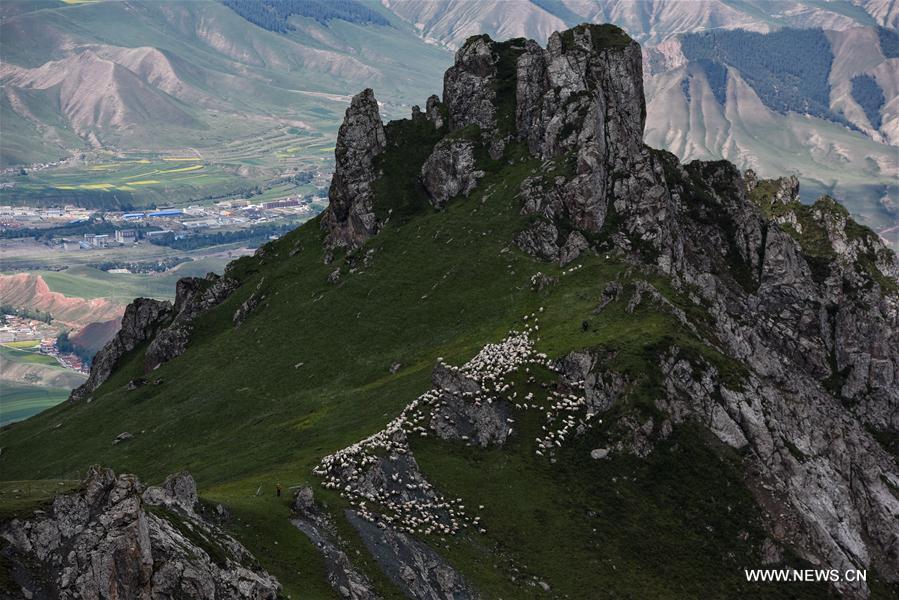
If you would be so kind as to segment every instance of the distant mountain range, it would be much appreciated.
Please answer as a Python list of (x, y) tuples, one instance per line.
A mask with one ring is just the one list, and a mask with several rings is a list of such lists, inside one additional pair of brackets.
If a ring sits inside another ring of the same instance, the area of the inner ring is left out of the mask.
[[(290, 126), (300, 145), (310, 138), (333, 138), (349, 96), (365, 87), (377, 87), (384, 117), (401, 117), (440, 87), (439, 74), (452, 61), (452, 53), (468, 36), (485, 31), (495, 39), (529, 37), (544, 43), (551, 33), (584, 21), (617, 23), (643, 44), (648, 113), (646, 143), (671, 150), (683, 159), (724, 157), (771, 177), (798, 170), (808, 197), (827, 191), (841, 198), (859, 218), (896, 244), (899, 189), (899, 34), (899, 4), (893, 1), (778, 2), (772, 14), (771, 3), (752, 0), (647, 1), (537, 0), (478, 2), (401, 0), (320, 2), (314, 1), (228, 0), (224, 2), (143, 2), (121, 1), (70, 4), (49, 1), (6, 2), (0, 8), (2, 51), (0, 110), (4, 132), (0, 161), (7, 166), (57, 159), (92, 148), (163, 150), (171, 148), (214, 148)], [(251, 160), (235, 168), (255, 168)]]

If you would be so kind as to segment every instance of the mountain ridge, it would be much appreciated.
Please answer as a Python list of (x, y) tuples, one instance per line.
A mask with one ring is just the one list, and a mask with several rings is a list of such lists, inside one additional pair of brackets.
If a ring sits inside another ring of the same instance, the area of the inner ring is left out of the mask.
[[(613, 594), (819, 597), (827, 591), (817, 586), (754, 587), (743, 578), (744, 567), (809, 565), (871, 571), (870, 583), (834, 582), (836, 592), (851, 598), (895, 597), (899, 472), (888, 440), (897, 433), (899, 350), (899, 258), (829, 196), (804, 206), (796, 179), (763, 180), (724, 161), (686, 163), (643, 143), (646, 115), (640, 46), (615, 26), (584, 25), (553, 34), (545, 48), (532, 40), (493, 41), (488, 35), (470, 37), (445, 75), (443, 95), (384, 127), (373, 91), (367, 89), (351, 101), (337, 143), (332, 205), (324, 215), (228, 266), (224, 276), (182, 280), (174, 305), (143, 299), (130, 305), (128, 323), (93, 364), (90, 382), (65, 405), (0, 431), (6, 473), (70, 476), (96, 460), (152, 478), (190, 467), (210, 500), (224, 503), (243, 520), (230, 530), (290, 592), (329, 597), (351, 578), (354, 597), (391, 596), (535, 597), (547, 593), (585, 598), (601, 587)], [(297, 482), (296, 502), (271, 494), (275, 481)]]

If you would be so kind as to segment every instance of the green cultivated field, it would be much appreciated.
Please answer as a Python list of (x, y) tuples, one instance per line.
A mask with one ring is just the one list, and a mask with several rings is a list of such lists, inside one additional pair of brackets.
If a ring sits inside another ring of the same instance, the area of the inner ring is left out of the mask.
[(14, 362), (29, 364), (42, 365), (58, 367), (60, 366), (55, 358), (35, 351), (24, 350), (7, 347), (7, 345), (0, 345), (0, 356)]
[(0, 382), (0, 426), (28, 418), (58, 404), (68, 397), (70, 390), (55, 388), (48, 388)]
[(175, 284), (179, 278), (191, 276), (203, 276), (210, 271), (221, 272), (226, 259), (204, 259), (184, 263), (169, 271), (158, 274), (113, 274), (91, 267), (75, 267), (62, 271), (32, 271), (42, 277), (51, 290), (69, 296), (88, 299), (97, 298), (104, 298), (127, 303), (139, 296), (163, 299), (174, 298)]
[[(191, 152), (187, 156), (129, 155), (124, 158), (110, 158), (103, 162), (35, 171), (25, 175), (6, 176), (2, 180), (16, 185), (0, 191), (0, 197), (4, 203), (31, 205), (60, 205), (72, 203), (91, 208), (121, 209), (155, 206), (184, 205), (205, 197), (218, 197), (243, 193), (257, 186), (265, 186), (265, 174), (261, 172), (254, 175), (238, 175), (238, 165), (211, 163)], [(287, 187), (286, 193), (294, 192), (296, 186)]]

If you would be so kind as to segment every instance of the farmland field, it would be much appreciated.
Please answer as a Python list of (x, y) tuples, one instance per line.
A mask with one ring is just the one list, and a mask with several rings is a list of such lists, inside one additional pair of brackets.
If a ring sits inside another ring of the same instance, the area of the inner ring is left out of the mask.
[(67, 398), (70, 390), (58, 388), (48, 388), (36, 386), (32, 386), (2, 382), (0, 386), (0, 427), (16, 421), (22, 420), (58, 404)]
[(35, 351), (18, 349), (9, 347), (9, 344), (2, 344), (0, 347), (0, 356), (11, 361), (20, 363), (51, 366), (55, 367), (59, 367), (59, 363), (52, 357)]
[(169, 271), (159, 274), (113, 274), (91, 267), (76, 267), (63, 271), (32, 271), (41, 276), (47, 283), (51, 290), (70, 296), (88, 299), (97, 298), (107, 298), (112, 300), (129, 302), (134, 298), (140, 296), (162, 299), (169, 299), (174, 296), (175, 284), (180, 277), (202, 276), (211, 271), (222, 271), (223, 261), (208, 259), (184, 263)]
[(298, 171), (315, 170), (329, 171), (333, 151), (333, 137), (282, 126), (256, 136), (233, 140), (211, 148), (119, 153), (100, 151), (86, 153), (83, 158), (55, 166), (4, 175), (0, 181), (11, 186), (0, 190), (0, 203), (17, 205), (58, 206), (69, 204), (113, 210), (158, 206), (180, 206), (200, 202), (204, 199), (255, 194), (276, 188), (275, 197), (315, 192), (315, 187), (298, 185), (287, 179)]
[(74, 203), (89, 207), (104, 208), (174, 204), (210, 194), (237, 191), (246, 185), (246, 181), (222, 166), (209, 164), (196, 157), (187, 165), (164, 158), (137, 155), (122, 159), (111, 159), (107, 162), (41, 170), (7, 179), (16, 185), (2, 192), (4, 202), (16, 204), (47, 204)]
[(21, 341), (13, 341), (4, 343), (3, 345), (13, 349), (26, 350), (37, 348), (40, 344), (38, 340), (23, 340)]

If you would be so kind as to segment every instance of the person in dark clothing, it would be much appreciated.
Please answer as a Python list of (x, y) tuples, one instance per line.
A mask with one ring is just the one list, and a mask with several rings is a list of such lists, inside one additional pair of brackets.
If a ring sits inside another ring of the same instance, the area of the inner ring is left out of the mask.
[(277, 484), (276, 485), (276, 496), (279, 497), (281, 496), (282, 488), (281, 484), (279, 483)]

